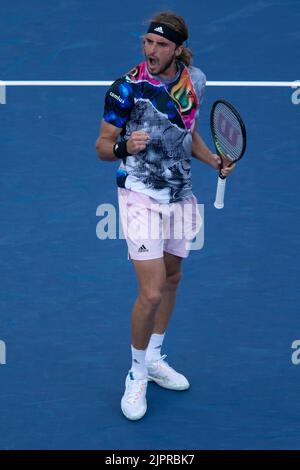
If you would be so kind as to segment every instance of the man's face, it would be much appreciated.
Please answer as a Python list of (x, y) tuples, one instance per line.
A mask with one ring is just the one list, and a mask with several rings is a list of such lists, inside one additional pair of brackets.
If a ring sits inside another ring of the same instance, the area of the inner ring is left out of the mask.
[(144, 52), (147, 62), (148, 69), (151, 74), (156, 75), (163, 74), (173, 63), (175, 61), (178, 54), (176, 44), (171, 41), (156, 34), (150, 33), (145, 35), (144, 42)]

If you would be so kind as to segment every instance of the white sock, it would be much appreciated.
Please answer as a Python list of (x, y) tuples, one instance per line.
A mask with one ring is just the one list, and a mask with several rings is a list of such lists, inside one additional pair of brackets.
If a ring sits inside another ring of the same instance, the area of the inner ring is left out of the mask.
[(145, 360), (146, 350), (139, 350), (135, 348), (131, 345), (132, 358), (132, 362), (131, 371), (132, 371), (135, 378), (142, 378), (147, 377), (147, 368), (145, 364)]
[(146, 352), (146, 363), (153, 362), (159, 360), (161, 357), (161, 349), (165, 335), (165, 333), (161, 334), (157, 334), (155, 333), (151, 335), (149, 343)]

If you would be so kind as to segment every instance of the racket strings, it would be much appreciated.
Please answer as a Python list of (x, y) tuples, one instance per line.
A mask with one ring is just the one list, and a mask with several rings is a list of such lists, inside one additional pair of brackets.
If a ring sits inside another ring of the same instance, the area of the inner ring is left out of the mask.
[(244, 146), (242, 128), (238, 118), (229, 107), (222, 103), (218, 103), (214, 111), (213, 118), (213, 131), (215, 138), (217, 147), (220, 153), (225, 156), (226, 155), (229, 160), (234, 161), (238, 160), (242, 154)]

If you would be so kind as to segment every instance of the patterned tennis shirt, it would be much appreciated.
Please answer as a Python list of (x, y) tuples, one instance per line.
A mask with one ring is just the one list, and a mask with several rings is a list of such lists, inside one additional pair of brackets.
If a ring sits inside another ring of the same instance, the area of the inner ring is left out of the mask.
[(145, 130), (150, 136), (150, 141), (145, 149), (137, 154), (126, 158), (121, 163), (117, 173), (117, 186), (145, 194), (161, 203), (171, 203), (183, 200), (192, 196), (191, 167), (192, 135), (203, 99), (206, 80), (204, 73), (198, 68), (188, 67), (178, 61), (178, 73), (172, 81), (161, 81), (158, 76), (153, 76), (148, 72), (146, 62), (142, 62), (121, 78), (115, 81), (106, 94), (103, 120), (121, 129), (120, 138), (128, 140), (133, 131)]

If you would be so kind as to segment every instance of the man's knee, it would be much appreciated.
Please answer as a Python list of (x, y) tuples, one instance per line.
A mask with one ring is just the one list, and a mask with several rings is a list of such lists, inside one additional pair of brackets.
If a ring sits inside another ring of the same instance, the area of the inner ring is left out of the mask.
[(157, 308), (159, 305), (162, 299), (162, 293), (159, 289), (155, 290), (154, 289), (152, 290), (144, 291), (140, 293), (140, 298), (143, 303), (149, 308), (152, 310), (153, 308)]
[(176, 290), (180, 282), (182, 276), (181, 271), (177, 271), (172, 273), (171, 273), (168, 275), (167, 273), (166, 282), (166, 288), (170, 290)]

